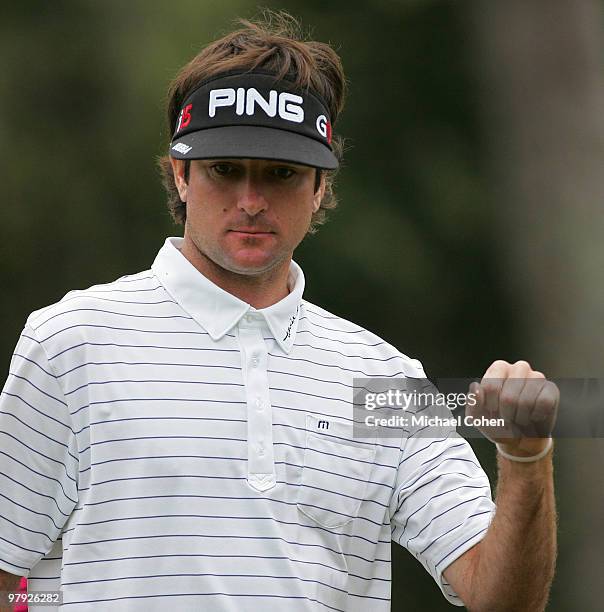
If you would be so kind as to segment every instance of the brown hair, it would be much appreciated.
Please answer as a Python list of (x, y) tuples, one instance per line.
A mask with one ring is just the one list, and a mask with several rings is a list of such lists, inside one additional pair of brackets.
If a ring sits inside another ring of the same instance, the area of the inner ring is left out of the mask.
[[(262, 69), (275, 74), (278, 79), (285, 78), (293, 82), (299, 89), (311, 89), (321, 97), (329, 110), (332, 125), (335, 123), (344, 105), (346, 83), (340, 58), (328, 44), (309, 40), (305, 37), (297, 20), (286, 12), (276, 12), (266, 9), (260, 19), (248, 21), (242, 18), (236, 21), (244, 27), (224, 36), (208, 45), (181, 69), (169, 87), (167, 98), (167, 115), (169, 135), (173, 134), (182, 104), (193, 90), (205, 79), (231, 70)], [(158, 163), (167, 195), (168, 208), (175, 222), (182, 225), (186, 219), (186, 204), (181, 201), (175, 184), (169, 155), (158, 157)], [(326, 211), (335, 208), (337, 203), (334, 191), (334, 180), (337, 170), (322, 170), (325, 176), (326, 190), (319, 209), (312, 217), (309, 233), (314, 233), (319, 225), (326, 221)], [(345, 144), (342, 138), (334, 134), (331, 143), (336, 157), (341, 161)], [(188, 178), (188, 161), (184, 177)]]

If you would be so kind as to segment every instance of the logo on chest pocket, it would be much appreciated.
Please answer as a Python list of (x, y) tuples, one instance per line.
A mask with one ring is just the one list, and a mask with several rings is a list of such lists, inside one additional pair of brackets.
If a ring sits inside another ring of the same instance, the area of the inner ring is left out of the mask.
[(339, 438), (336, 433), (342, 433), (343, 424), (312, 418), (308, 424), (302, 477), (297, 506), (299, 511), (321, 526), (331, 529), (342, 527), (356, 517), (365, 495), (372, 468), (376, 450), (374, 445), (355, 445)]

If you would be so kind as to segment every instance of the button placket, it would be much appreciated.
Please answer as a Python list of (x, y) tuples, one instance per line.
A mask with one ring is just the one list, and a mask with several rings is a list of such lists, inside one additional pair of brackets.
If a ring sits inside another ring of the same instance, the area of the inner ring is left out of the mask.
[(243, 357), (243, 366), (245, 370), (245, 383), (247, 403), (247, 425), (248, 437), (247, 456), (248, 474), (247, 479), (250, 486), (259, 491), (265, 491), (275, 486), (276, 482), (274, 463), (272, 429), (272, 415), (268, 403), (269, 393), (267, 366), (268, 356), (267, 349), (262, 334), (261, 320), (256, 319), (253, 315), (245, 315), (239, 326), (239, 336)]

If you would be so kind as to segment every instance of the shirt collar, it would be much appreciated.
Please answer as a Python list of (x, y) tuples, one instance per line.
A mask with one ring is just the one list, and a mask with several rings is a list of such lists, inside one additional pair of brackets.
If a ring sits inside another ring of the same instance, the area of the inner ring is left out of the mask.
[(291, 352), (297, 330), (300, 313), (300, 306), (305, 284), (303, 272), (299, 265), (292, 260), (290, 266), (288, 281), (290, 292), (285, 298), (267, 308), (256, 310), (250, 305), (222, 289), (208, 279), (193, 266), (180, 251), (183, 239), (169, 236), (158, 253), (152, 265), (152, 270), (166, 290), (184, 310), (194, 318), (209, 334), (213, 340), (217, 341), (238, 324), (242, 317), (251, 312), (260, 314), (265, 320), (273, 336), (285, 353)]

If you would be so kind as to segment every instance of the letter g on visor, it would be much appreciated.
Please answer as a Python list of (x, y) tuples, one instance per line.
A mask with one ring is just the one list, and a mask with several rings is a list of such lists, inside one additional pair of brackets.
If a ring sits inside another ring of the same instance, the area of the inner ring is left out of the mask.
[(177, 159), (252, 158), (284, 161), (326, 169), (335, 169), (339, 165), (331, 146), (331, 124), (326, 105), (313, 91), (295, 89), (292, 83), (286, 80), (277, 80), (274, 74), (256, 71), (248, 72), (225, 73), (206, 80), (188, 96), (182, 107), (170, 147), (170, 155)]

